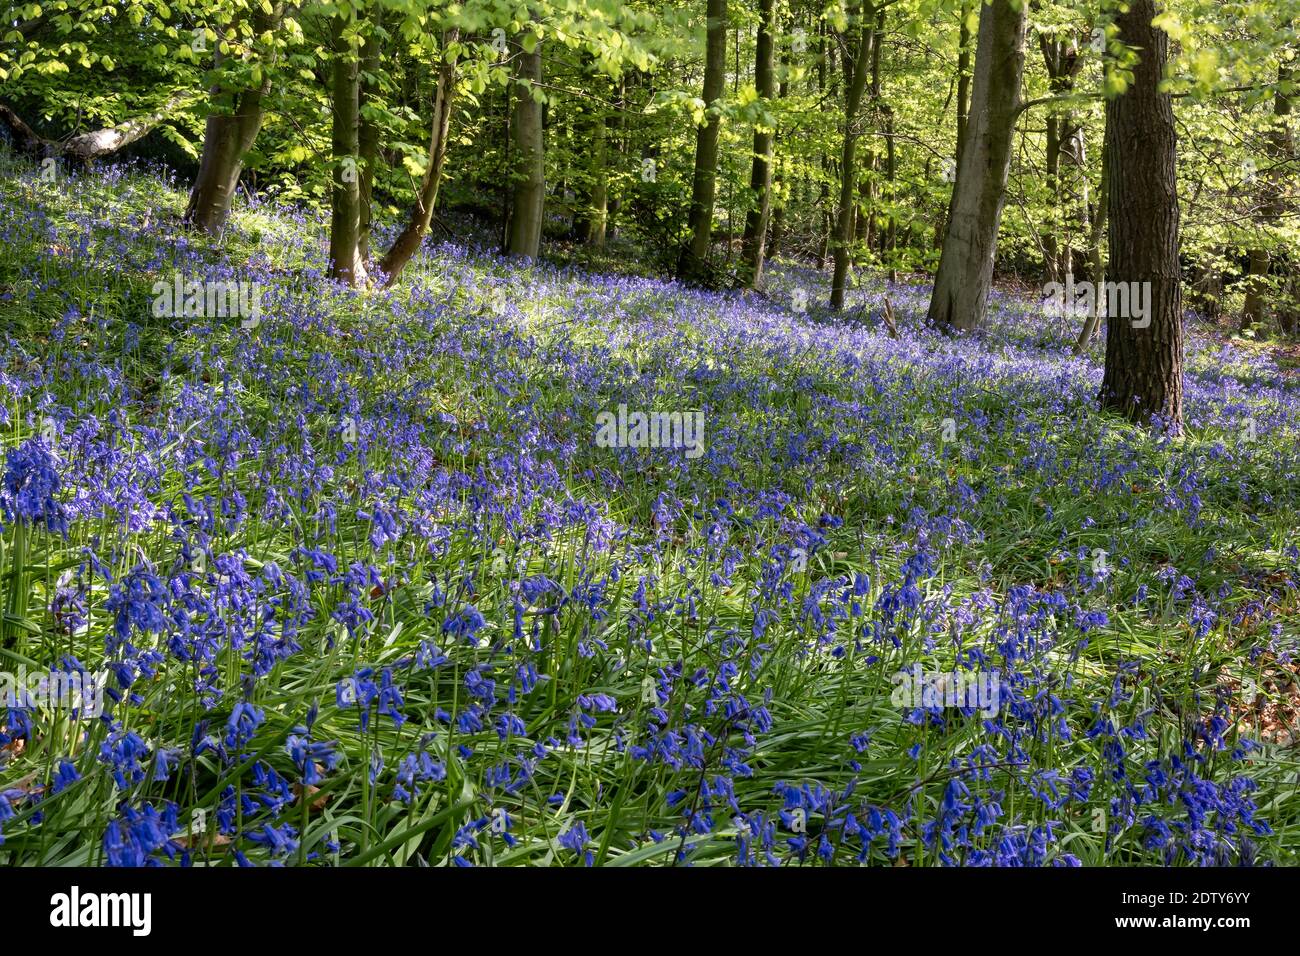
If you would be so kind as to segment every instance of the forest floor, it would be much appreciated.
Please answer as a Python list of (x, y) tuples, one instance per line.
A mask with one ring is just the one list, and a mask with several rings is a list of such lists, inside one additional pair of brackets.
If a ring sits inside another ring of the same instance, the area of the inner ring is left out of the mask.
[[(32, 167), (0, 179), (0, 530), (6, 672), (110, 675), (100, 720), (47, 699), (0, 710), (0, 864), (692, 864), (1095, 865), (1300, 862), (1297, 647), (1300, 629), (1300, 385), (1270, 353), (1189, 329), (1185, 437), (1157, 437), (1096, 411), (1101, 341), (1072, 358), (1073, 325), (1045, 317), (1034, 300), (999, 293), (982, 334), (952, 340), (922, 329), (927, 288), (863, 281), (854, 322), (821, 313), (828, 277), (790, 264), (775, 265), (769, 298), (692, 291), (657, 280), (508, 261), (454, 242), (433, 247), (392, 292), (348, 292), (322, 278), (326, 219), (299, 210), (245, 205), (220, 243), (178, 229), (184, 192), (146, 172), (119, 169), (48, 183)], [(701, 423), (675, 447), (605, 447), (599, 424), (622, 407)], [(253, 289), (257, 316), (154, 307), (178, 278)], [(887, 296), (900, 321), (897, 340), (875, 324)]]

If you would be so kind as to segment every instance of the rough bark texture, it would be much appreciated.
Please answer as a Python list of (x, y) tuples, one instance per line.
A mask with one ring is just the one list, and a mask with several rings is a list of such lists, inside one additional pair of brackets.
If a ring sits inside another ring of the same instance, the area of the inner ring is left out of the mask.
[(332, 86), (333, 113), (332, 146), (334, 164), (329, 259), (329, 276), (352, 286), (363, 285), (367, 279), (359, 248), (360, 233), (359, 116), (359, 61), (357, 53), (348, 37), (349, 21), (337, 16), (331, 23), (333, 46)]
[(705, 124), (698, 128), (688, 227), (690, 235), (688, 244), (682, 249), (677, 266), (677, 276), (687, 282), (698, 282), (707, 278), (707, 261), (711, 244), (716, 188), (716, 174), (721, 118), (715, 107), (725, 91), (727, 0), (707, 0), (706, 62), (702, 96), (708, 110)]
[(447, 36), (440, 62), (432, 107), (431, 135), (426, 168), (416, 199), (405, 225), (380, 263), (379, 269), (385, 276), (385, 285), (393, 285), (405, 266), (418, 250), (431, 225), (446, 155), (456, 77), (456, 60), (445, 53), (447, 42), (456, 42), (458, 34), (454, 31)]
[(520, 47), (516, 54), (514, 100), (511, 128), (515, 179), (511, 197), (511, 206), (507, 234), (506, 251), (509, 255), (535, 258), (540, 251), (545, 193), (544, 165), (543, 116), (542, 104), (534, 97), (534, 86), (542, 80), (542, 56), (539, 41), (531, 54)]
[(1023, 67), (1027, 5), (1007, 0), (993, 0), (981, 7), (969, 118), (937, 274), (928, 313), (928, 321), (945, 329), (972, 330), (982, 323), (992, 282), (997, 235), (1005, 196)]
[[(207, 117), (199, 171), (192, 187), (184, 216), (184, 221), (211, 234), (218, 234), (225, 226), (246, 155), (255, 141), (263, 121), (263, 99), (270, 91), (271, 71), (263, 67), (262, 81), (256, 88), (230, 89), (217, 84), (210, 91), (214, 108)], [(283, 3), (275, 3), (270, 14), (255, 6), (252, 15), (253, 27), (258, 34), (278, 28), (283, 16)], [(218, 48), (214, 62), (219, 66), (223, 57)], [(227, 103), (234, 104), (230, 112), (223, 111)]]
[(868, 25), (868, 18), (863, 10), (851, 51), (847, 50), (844, 55), (846, 79), (845, 91), (844, 132), (840, 161), (840, 189), (839, 204), (832, 242), (833, 259), (834, 263), (830, 304), (832, 310), (843, 309), (849, 272), (856, 206), (854, 197), (855, 183), (855, 159), (858, 134), (856, 122), (870, 68), (870, 51), (868, 46), (873, 33)]
[[(747, 283), (751, 289), (761, 286), (771, 208), (771, 195), (774, 130), (756, 125), (753, 137), (753, 155), (750, 184), (754, 205), (747, 213), (742, 243)], [(775, 22), (775, 0), (759, 0), (760, 19), (756, 44), (755, 81), (757, 94), (769, 107), (776, 92), (774, 42)]]
[(1130, 318), (1108, 314), (1105, 368), (1099, 399), (1101, 407), (1118, 411), (1134, 422), (1148, 423), (1157, 417), (1176, 433), (1182, 425), (1183, 344), (1182, 303), (1179, 263), (1179, 210), (1176, 186), (1176, 137), (1171, 97), (1159, 91), (1168, 51), (1168, 35), (1151, 24), (1156, 12), (1153, 0), (1130, 0), (1128, 11), (1117, 16), (1118, 38), (1140, 57), (1126, 91), (1106, 104), (1109, 187), (1109, 276), (1120, 283), (1150, 283), (1149, 323), (1139, 329)]

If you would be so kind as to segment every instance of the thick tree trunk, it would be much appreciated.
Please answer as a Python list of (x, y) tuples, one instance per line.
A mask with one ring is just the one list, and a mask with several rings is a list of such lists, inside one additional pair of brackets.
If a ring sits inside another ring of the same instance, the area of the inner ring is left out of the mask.
[[(192, 187), (183, 219), (187, 223), (213, 235), (218, 234), (227, 222), (245, 156), (255, 141), (263, 121), (263, 100), (271, 88), (271, 71), (263, 66), (261, 83), (257, 87), (233, 90), (217, 85), (211, 89), (213, 107), (234, 103), (231, 113), (211, 111), (207, 117), (199, 171)], [(278, 28), (283, 16), (283, 2), (276, 2), (269, 14), (255, 5), (252, 15), (253, 28), (258, 35)], [(220, 67), (222, 56), (219, 49), (215, 54), (215, 65)]]
[(1102, 408), (1116, 410), (1134, 422), (1149, 423), (1158, 420), (1175, 433), (1182, 429), (1183, 348), (1182, 303), (1179, 262), (1179, 209), (1176, 185), (1176, 137), (1171, 97), (1160, 91), (1169, 44), (1167, 35), (1151, 23), (1157, 12), (1153, 0), (1130, 0), (1128, 11), (1117, 15), (1118, 39), (1139, 56), (1126, 91), (1106, 104), (1107, 138), (1106, 159), (1109, 169), (1109, 275), (1115, 283), (1138, 283), (1148, 307), (1144, 317), (1108, 313), (1105, 368), (1099, 399)]
[(707, 278), (707, 262), (711, 244), (716, 188), (716, 176), (721, 118), (719, 109), (725, 86), (727, 9), (727, 0), (707, 0), (706, 57), (702, 97), (707, 109), (706, 122), (698, 128), (692, 188), (692, 196), (688, 220), (689, 242), (681, 250), (676, 270), (679, 278), (688, 282), (700, 282)]
[(542, 78), (542, 53), (539, 39), (531, 54), (522, 48), (522, 34), (516, 56), (514, 96), (514, 108), (512, 118), (512, 144), (515, 157), (513, 186), (506, 249), (508, 255), (536, 258), (540, 252), (545, 194), (543, 113), (541, 104), (535, 96)]
[(858, 132), (856, 125), (859, 109), (869, 73), (870, 55), (869, 45), (874, 37), (867, 10), (863, 8), (859, 12), (859, 22), (851, 51), (846, 49), (844, 54), (846, 81), (845, 87), (844, 134), (841, 150), (840, 167), (840, 195), (832, 246), (834, 264), (830, 308), (837, 311), (843, 308), (851, 259), (851, 247), (854, 233), (855, 201), (855, 161)]
[(405, 266), (418, 250), (431, 225), (445, 161), (456, 78), (456, 59), (447, 53), (447, 44), (458, 42), (458, 32), (452, 31), (445, 40), (441, 56), (432, 107), (431, 133), (425, 173), (407, 222), (380, 263), (379, 269), (385, 276), (385, 286), (392, 286)]
[(940, 259), (927, 320), (942, 329), (973, 330), (982, 323), (992, 281), (998, 229), (1005, 196), (1023, 67), (1027, 4), (1011, 0), (993, 0), (981, 7), (970, 112)]
[(365, 267), (360, 255), (361, 201), (359, 167), (359, 57), (348, 35), (350, 20), (336, 16), (331, 23), (333, 51), (332, 81), (333, 119), (332, 132), (333, 178), (329, 265), (329, 277), (352, 286), (364, 285), (366, 281)]
[[(761, 285), (771, 207), (771, 197), (774, 130), (756, 125), (753, 137), (753, 156), (750, 185), (754, 206), (748, 211), (742, 243), (747, 282), (749, 288), (757, 288)], [(755, 81), (757, 94), (770, 109), (776, 92), (775, 63), (775, 0), (759, 0), (760, 19), (756, 44)]]

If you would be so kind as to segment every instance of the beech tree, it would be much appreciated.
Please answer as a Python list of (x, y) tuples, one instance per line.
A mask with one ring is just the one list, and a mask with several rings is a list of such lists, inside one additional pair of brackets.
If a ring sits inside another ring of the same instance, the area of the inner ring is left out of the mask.
[(688, 226), (690, 240), (681, 250), (677, 267), (677, 276), (688, 281), (699, 281), (705, 277), (712, 238), (721, 115), (720, 109), (726, 76), (727, 0), (707, 0), (707, 14), (705, 69), (702, 97), (705, 107), (705, 122), (698, 126)]
[(992, 283), (998, 231), (1005, 200), (1015, 122), (1019, 114), (1020, 87), (1024, 64), (1027, 0), (990, 0), (981, 6), (970, 103), (949, 217), (928, 311), (928, 322), (946, 329), (971, 330), (982, 324)]

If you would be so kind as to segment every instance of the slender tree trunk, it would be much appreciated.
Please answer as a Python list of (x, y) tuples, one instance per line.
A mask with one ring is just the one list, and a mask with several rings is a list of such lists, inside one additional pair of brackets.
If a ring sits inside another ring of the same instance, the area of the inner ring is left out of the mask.
[(1146, 287), (1147, 316), (1140, 318), (1108, 313), (1105, 370), (1099, 398), (1102, 408), (1116, 410), (1134, 422), (1148, 423), (1158, 418), (1174, 433), (1182, 429), (1183, 350), (1182, 301), (1179, 262), (1179, 210), (1176, 183), (1176, 137), (1171, 97), (1160, 89), (1170, 40), (1152, 21), (1157, 13), (1153, 0), (1130, 0), (1128, 10), (1116, 16), (1118, 39), (1139, 56), (1126, 91), (1106, 103), (1107, 139), (1106, 159), (1109, 167), (1109, 274), (1115, 282)]
[(360, 163), (359, 184), (360, 215), (358, 245), (359, 255), (363, 263), (371, 260), (370, 237), (373, 217), (372, 204), (374, 176), (379, 154), (379, 126), (365, 115), (365, 107), (379, 97), (378, 77), (380, 66), (380, 47), (379, 32), (381, 28), (379, 7), (376, 9), (361, 51), (360, 105), (358, 139)]
[[(774, 130), (756, 124), (753, 137), (753, 157), (750, 186), (753, 204), (747, 214), (743, 242), (743, 256), (747, 273), (747, 283), (750, 288), (757, 288), (761, 285), (771, 207), (771, 194), (774, 141)], [(776, 92), (774, 35), (776, 26), (775, 0), (759, 0), (760, 20), (756, 44), (755, 81), (757, 94), (770, 110)]]
[[(207, 118), (199, 170), (191, 190), (183, 221), (213, 235), (220, 232), (228, 219), (245, 156), (255, 140), (263, 120), (263, 100), (271, 88), (271, 71), (263, 65), (261, 82), (257, 87), (238, 90), (228, 89), (218, 84), (211, 89), (212, 104)], [(275, 2), (269, 14), (256, 5), (253, 9), (252, 22), (256, 34), (277, 29), (283, 15), (283, 2)], [(220, 67), (223, 57), (219, 49), (215, 54), (215, 66)], [(228, 102), (234, 104), (231, 113), (220, 112)]]
[(367, 279), (359, 248), (361, 213), (359, 163), (359, 57), (348, 33), (352, 19), (339, 16), (331, 20), (333, 53), (332, 93), (333, 103), (332, 147), (334, 161), (329, 259), (329, 277), (352, 286), (364, 285)]
[(392, 285), (408, 262), (418, 250), (431, 225), (445, 161), (456, 80), (456, 58), (447, 51), (447, 45), (458, 41), (458, 32), (453, 30), (445, 38), (441, 54), (432, 107), (431, 133), (425, 173), (407, 222), (382, 260), (379, 269), (386, 276), (385, 285)]
[[(1278, 69), (1279, 87), (1275, 94), (1275, 149), (1281, 162), (1293, 164), (1297, 157), (1296, 144), (1289, 121), (1294, 105), (1294, 84), (1296, 72), (1293, 67), (1280, 65)], [(1286, 335), (1300, 334), (1300, 262), (1296, 250), (1292, 249), (1286, 260), (1290, 270), (1282, 299), (1278, 304), (1277, 312), (1280, 329)], [(1276, 183), (1277, 213), (1280, 219), (1294, 204), (1289, 198), (1280, 178)]]
[[(1283, 217), (1285, 210), (1285, 186), (1276, 169), (1287, 164), (1292, 157), (1293, 145), (1288, 121), (1291, 110), (1290, 98), (1283, 88), (1291, 82), (1292, 72), (1283, 65), (1278, 66), (1278, 85), (1274, 97), (1274, 123), (1268, 135), (1270, 165), (1273, 171), (1263, 178), (1261, 218), (1265, 227), (1276, 227)], [(1265, 248), (1258, 247), (1249, 251), (1249, 273), (1245, 284), (1246, 288), (1241, 325), (1243, 332), (1264, 319), (1266, 309), (1265, 297), (1271, 264), (1270, 252)], [(1280, 320), (1286, 304), (1282, 304), (1279, 313)], [(1285, 332), (1286, 321), (1279, 321)]]
[(1023, 67), (1027, 4), (1013, 0), (993, 0), (981, 7), (970, 112), (961, 159), (957, 166), (956, 183), (927, 320), (942, 329), (973, 330), (982, 323), (992, 282), (998, 229), (1005, 196)]
[[(1101, 165), (1101, 176), (1096, 208), (1091, 227), (1089, 248), (1090, 280), (1096, 289), (1104, 289), (1105, 271), (1103, 260), (1103, 244), (1108, 216), (1109, 178), (1107, 153), (1107, 145), (1103, 141)], [(1100, 324), (1102, 297), (1094, 295), (1091, 310), (1073, 348), (1073, 353), (1078, 356), (1084, 352)]]
[[(791, 187), (784, 182), (785, 172), (782, 165), (774, 162), (772, 172), (773, 176), (771, 185), (772, 209), (769, 235), (765, 250), (765, 259), (774, 257), (779, 254), (786, 227), (786, 214), (784, 194)], [(782, 66), (777, 94), (778, 101), (784, 101), (789, 91), (788, 79), (791, 62), (789, 52), (782, 54)], [(773, 149), (774, 158), (779, 151), (778, 146), (782, 139), (780, 131), (774, 132)]]
[[(831, 162), (824, 147), (820, 153), (820, 163), (822, 175), (819, 192), (818, 209), (820, 210), (817, 255), (817, 270), (824, 269), (828, 258), (830, 236), (833, 226), (833, 221), (830, 209), (830, 193), (829, 182), (831, 171)], [(822, 101), (827, 89), (827, 70), (830, 53), (827, 43), (827, 27), (824, 19), (818, 21), (819, 39), (819, 52), (817, 74), (818, 101)]]
[(721, 118), (719, 107), (725, 88), (726, 52), (727, 0), (707, 0), (707, 27), (705, 72), (702, 96), (708, 111), (705, 124), (698, 128), (689, 219), (690, 243), (682, 248), (677, 267), (678, 278), (689, 282), (700, 282), (707, 278), (707, 261), (711, 245)]
[(592, 129), (591, 184), (586, 213), (587, 228), (585, 240), (587, 245), (594, 249), (603, 249), (606, 241), (609, 197), (607, 164), (608, 138), (607, 119), (602, 110), (598, 110)]
[(516, 57), (512, 142), (515, 155), (515, 174), (506, 250), (508, 255), (536, 258), (540, 251), (545, 196), (544, 137), (542, 104), (534, 94), (539, 93), (542, 76), (542, 56), (540, 39), (530, 54), (523, 47), (524, 33), (517, 37), (518, 50)]
[[(1076, 129), (1070, 111), (1053, 111), (1047, 118), (1046, 159), (1047, 187), (1054, 209), (1042, 238), (1045, 277), (1048, 282), (1063, 282), (1073, 270), (1069, 217), (1062, 207), (1067, 205), (1063, 163), (1072, 162), (1070, 152)], [(1039, 42), (1052, 94), (1059, 97), (1073, 91), (1075, 77), (1084, 62), (1074, 42), (1040, 35)], [(1063, 228), (1065, 232), (1064, 249), (1059, 233)]]
[[(581, 109), (581, 134), (588, 138), (590, 147), (585, 194), (582, 199), (580, 211), (575, 215), (574, 236), (576, 240), (593, 249), (604, 248), (607, 227), (609, 195), (607, 166), (608, 140), (606, 110), (602, 99), (597, 99), (590, 107)], [(584, 80), (593, 97), (605, 95), (604, 84), (600, 81), (592, 65), (592, 60), (589, 56), (584, 63)]]
[(834, 262), (830, 308), (838, 312), (843, 308), (851, 259), (851, 246), (854, 233), (855, 201), (854, 197), (856, 148), (858, 136), (857, 117), (869, 73), (870, 55), (869, 45), (875, 35), (869, 25), (870, 18), (865, 6), (859, 10), (859, 20), (851, 52), (847, 48), (844, 54), (846, 79), (845, 88), (844, 132), (840, 162), (840, 197), (832, 246)]
[(956, 129), (956, 137), (954, 161), (960, 163), (966, 139), (968, 123), (971, 75), (970, 74), (970, 44), (971, 38), (968, 21), (973, 9), (973, 0), (964, 0), (960, 13), (958, 66)]

